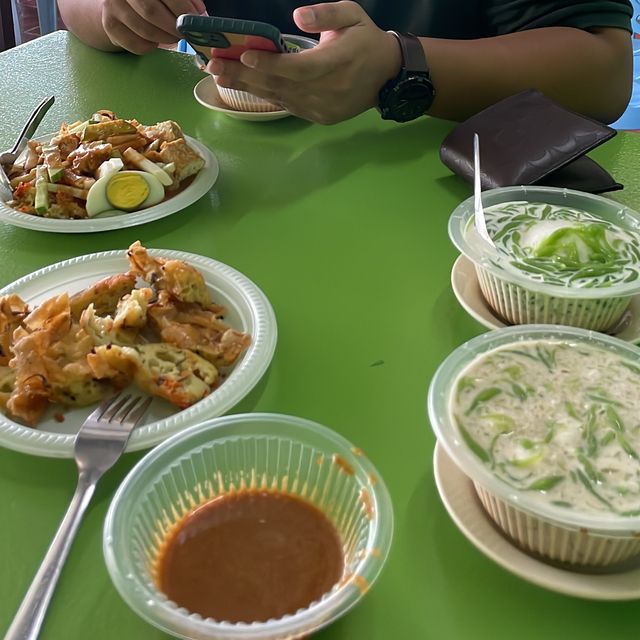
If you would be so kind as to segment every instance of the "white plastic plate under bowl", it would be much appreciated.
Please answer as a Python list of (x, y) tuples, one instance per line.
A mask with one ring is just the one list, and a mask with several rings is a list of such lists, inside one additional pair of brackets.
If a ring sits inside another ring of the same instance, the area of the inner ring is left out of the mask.
[[(471, 260), (460, 254), (454, 263), (451, 274), (451, 282), (453, 291), (458, 301), (468, 314), (481, 324), (490, 329), (496, 329), (509, 326), (497, 317), (487, 303), (482, 294), (474, 266)], [(633, 343), (640, 343), (640, 296), (634, 296), (631, 300), (630, 306), (610, 334), (620, 339)]]
[(443, 447), (436, 443), (433, 460), (435, 481), (442, 501), (451, 518), (460, 530), (473, 545), (500, 566), (523, 579), (541, 587), (564, 594), (592, 600), (629, 600), (640, 599), (640, 568), (617, 573), (597, 574), (574, 572), (547, 564), (523, 552), (501, 535), (480, 504), (471, 481), (448, 456)]
[(287, 110), (283, 110), (263, 112), (240, 111), (232, 109), (221, 100), (214, 77), (209, 75), (200, 81), (194, 88), (194, 95), (197, 101), (205, 107), (214, 111), (222, 113), (237, 119), (251, 121), (271, 121), (281, 119), (291, 115)]

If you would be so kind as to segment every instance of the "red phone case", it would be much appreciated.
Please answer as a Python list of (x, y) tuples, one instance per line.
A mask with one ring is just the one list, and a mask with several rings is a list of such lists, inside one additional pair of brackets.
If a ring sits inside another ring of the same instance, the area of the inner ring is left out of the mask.
[(211, 48), (212, 55), (216, 57), (238, 60), (244, 51), (252, 49), (273, 52), (279, 51), (275, 44), (270, 40), (262, 36), (241, 34), (224, 32), (224, 35), (230, 43), (231, 46), (224, 48)]

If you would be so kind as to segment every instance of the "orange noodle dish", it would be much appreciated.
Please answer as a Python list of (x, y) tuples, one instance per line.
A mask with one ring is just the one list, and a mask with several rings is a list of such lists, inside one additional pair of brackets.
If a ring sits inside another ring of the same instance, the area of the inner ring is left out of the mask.
[(102, 215), (117, 215), (147, 208), (166, 200), (188, 186), (205, 162), (198, 152), (190, 146), (178, 124), (172, 121), (165, 121), (149, 126), (142, 125), (135, 120), (120, 119), (110, 111), (103, 110), (96, 113), (87, 121), (61, 125), (60, 131), (47, 142), (30, 140), (25, 151), (7, 171), (12, 191), (12, 198), (7, 205), (26, 214), (59, 219), (84, 219)]
[(133, 383), (147, 394), (163, 398), (182, 409), (202, 400), (220, 384), (224, 369), (234, 364), (251, 342), (250, 335), (224, 324), (224, 308), (212, 301), (202, 274), (191, 265), (181, 260), (152, 257), (138, 241), (128, 249), (129, 270), (106, 278), (73, 295), (62, 293), (31, 309), (16, 293), (0, 297), (0, 409), (9, 417), (30, 426), (36, 426), (50, 405), (73, 407), (90, 405)]

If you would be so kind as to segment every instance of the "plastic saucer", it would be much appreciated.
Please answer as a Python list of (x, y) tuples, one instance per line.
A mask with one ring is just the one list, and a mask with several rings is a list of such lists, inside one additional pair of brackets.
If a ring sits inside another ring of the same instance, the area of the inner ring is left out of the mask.
[(471, 481), (455, 464), (440, 445), (436, 444), (433, 461), (436, 484), (443, 504), (454, 522), (460, 530), (474, 546), (500, 566), (523, 579), (544, 588), (567, 595), (594, 600), (629, 600), (640, 599), (640, 568), (617, 573), (593, 574), (574, 572), (547, 564), (523, 552), (506, 539), (494, 526), (478, 500)]
[(194, 95), (197, 101), (208, 109), (222, 113), (237, 119), (251, 121), (269, 121), (281, 119), (291, 115), (287, 110), (283, 110), (264, 112), (258, 112), (240, 111), (232, 109), (221, 100), (214, 77), (209, 75), (196, 84), (194, 88)]
[[(477, 277), (474, 265), (471, 260), (460, 254), (454, 263), (451, 274), (451, 282), (454, 293), (458, 301), (468, 314), (481, 324), (490, 329), (496, 329), (509, 326), (496, 316), (483, 297)], [(620, 339), (633, 343), (640, 343), (640, 296), (634, 296), (631, 300), (630, 306), (614, 329), (610, 334)]]

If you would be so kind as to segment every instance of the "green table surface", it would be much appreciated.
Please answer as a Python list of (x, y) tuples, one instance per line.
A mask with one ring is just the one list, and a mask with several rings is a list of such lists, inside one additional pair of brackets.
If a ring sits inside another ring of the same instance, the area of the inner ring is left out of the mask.
[[(468, 542), (446, 513), (437, 492), (432, 469), (434, 438), (425, 412), (427, 387), (436, 368), (452, 349), (484, 330), (456, 303), (449, 281), (456, 252), (447, 237), (447, 217), (471, 189), (439, 163), (438, 148), (452, 123), (426, 118), (404, 125), (383, 123), (374, 111), (330, 128), (290, 119), (267, 123), (242, 122), (203, 108), (192, 98), (193, 85), (202, 77), (189, 56), (160, 50), (144, 57), (91, 51), (65, 32), (58, 32), (0, 55), (0, 149), (8, 148), (31, 109), (44, 95), (55, 94), (56, 101), (39, 132), (55, 130), (60, 121), (80, 119), (103, 107), (147, 123), (173, 118), (215, 152), (222, 166), (219, 181), (210, 193), (184, 211), (143, 226), (94, 234), (50, 234), (0, 225), (0, 286), (48, 264), (90, 252), (125, 248), (137, 238), (150, 247), (184, 250), (213, 257), (242, 271), (265, 291), (278, 317), (279, 339), (272, 366), (260, 384), (232, 412), (263, 411), (300, 415), (332, 427), (363, 449), (381, 472), (393, 497), (396, 525), (393, 548), (379, 581), (352, 612), (317, 635), (322, 638), (505, 638), (637, 638), (640, 631), (640, 610), (638, 602), (593, 602), (554, 593), (532, 585), (496, 565)], [(0, 631), (8, 626), (36, 570), (73, 492), (76, 474), (74, 461), (38, 458), (0, 448)], [(142, 453), (126, 455), (101, 483), (68, 559), (43, 628), (45, 640), (157, 640), (168, 637), (139, 619), (120, 598), (111, 583), (103, 563), (101, 529), (107, 506), (118, 484)], [(626, 186), (611, 197), (640, 209), (640, 135), (622, 133), (591, 155)]]

